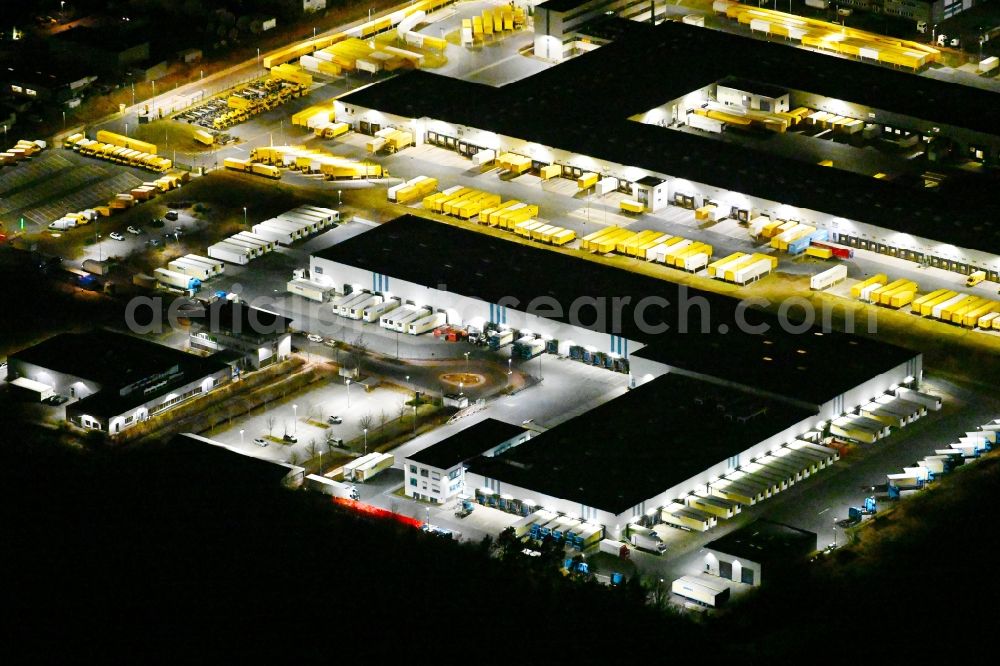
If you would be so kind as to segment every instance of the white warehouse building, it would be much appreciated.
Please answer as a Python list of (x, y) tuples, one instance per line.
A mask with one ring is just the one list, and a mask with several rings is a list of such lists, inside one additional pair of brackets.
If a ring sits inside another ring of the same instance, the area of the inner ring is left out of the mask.
[[(573, 357), (573, 349), (587, 348), (593, 356), (619, 360), (614, 368), (631, 372), (634, 391), (505, 452), (483, 455), (469, 463), (465, 485), (481, 498), (491, 494), (513, 499), (519, 513), (534, 505), (617, 529), (636, 519), (661, 518), (658, 512), (696, 493), (717, 493), (712, 484), (761, 487), (750, 496), (770, 496), (769, 473), (749, 472), (761, 457), (780, 456), (803, 463), (810, 456), (785, 449), (805, 446), (803, 438), (815, 441), (828, 422), (902, 385), (918, 385), (922, 374), (921, 354), (873, 340), (806, 327), (788, 331), (769, 315), (754, 312), (751, 324), (768, 327), (765, 332), (741, 333), (735, 300), (413, 216), (403, 216), (311, 256), (311, 278), (339, 292), (364, 290), (413, 306), (446, 313), (449, 323), (503, 326), (546, 338), (548, 350)], [(459, 457), (436, 467), (438, 475), (452, 472)], [(733, 333), (718, 332), (724, 322)]]

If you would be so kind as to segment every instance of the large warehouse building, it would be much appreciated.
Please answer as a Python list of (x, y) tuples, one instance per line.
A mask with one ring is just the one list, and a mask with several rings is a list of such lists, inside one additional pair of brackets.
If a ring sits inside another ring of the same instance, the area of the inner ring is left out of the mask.
[[(590, 172), (617, 179), (619, 190), (640, 199), (638, 183), (645, 179), (662, 180), (662, 197), (645, 202), (646, 212), (655, 215), (662, 202), (694, 209), (712, 203), (736, 219), (760, 215), (807, 224), (828, 232), (834, 242), (964, 274), (983, 269), (991, 280), (1000, 282), (1000, 207), (992, 193), (997, 183), (987, 167), (1000, 163), (1000, 108), (991, 92), (915, 76), (904, 72), (672, 22), (653, 27), (623, 20), (624, 38), (500, 89), (417, 71), (354, 92), (335, 100), (336, 117), (366, 134), (392, 126), (412, 131), (416, 142), (448, 148), (470, 157), (487, 150), (512, 152), (530, 158), (534, 169), (557, 164), (568, 179)], [(786, 105), (807, 123), (826, 123), (845, 140), (832, 142), (784, 130)], [(741, 132), (732, 128), (736, 114), (760, 123), (768, 142), (724, 138)], [(726, 120), (708, 119), (722, 134), (695, 129), (690, 119), (711, 110)], [(888, 159), (893, 169), (875, 172), (868, 162)], [(833, 167), (819, 165), (831, 150), (839, 155)], [(934, 166), (946, 161), (968, 161), (970, 168)], [(868, 149), (850, 144), (865, 135)], [(914, 158), (930, 164), (913, 172)]]
[(9, 356), (7, 381), (13, 383), (22, 378), (46, 387), (48, 391), (70, 398), (66, 408), (66, 419), (81, 427), (115, 434), (192, 398), (230, 382), (233, 371), (230, 363), (217, 356), (201, 357), (125, 334), (106, 330), (94, 330), (83, 333), (62, 333)]
[[(504, 452), (470, 463), (466, 484), (520, 501), (616, 528), (700, 491), (768, 455), (823, 429), (829, 421), (901, 385), (920, 383), (922, 355), (865, 338), (807, 328), (793, 332), (765, 313), (747, 314), (759, 333), (742, 333), (738, 301), (562, 254), (407, 215), (312, 255), (311, 276), (342, 293), (365, 290), (408, 306), (443, 313), (449, 323), (481, 326), (487, 322), (545, 338), (547, 348), (563, 355), (580, 346), (625, 362), (613, 367), (631, 371), (635, 391)], [(464, 453), (446, 460), (449, 473), (465, 457)], [(760, 486), (751, 497), (770, 495), (768, 487)]]

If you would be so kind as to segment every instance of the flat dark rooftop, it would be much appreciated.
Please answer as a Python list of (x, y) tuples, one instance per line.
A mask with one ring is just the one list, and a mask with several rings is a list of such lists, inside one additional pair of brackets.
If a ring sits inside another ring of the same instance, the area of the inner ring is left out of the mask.
[(96, 382), (104, 388), (114, 388), (128, 385), (141, 379), (164, 372), (175, 366), (190, 368), (204, 362), (204, 358), (126, 334), (102, 329), (78, 333), (61, 333), (33, 346), (12, 354), (13, 358), (61, 373)]
[(753, 523), (706, 544), (705, 547), (736, 557), (760, 563), (801, 559), (817, 549), (817, 534), (781, 523), (765, 520), (758, 520)]
[(570, 11), (579, 7), (590, 0), (547, 0), (547, 1), (537, 6), (540, 8), (546, 9), (550, 11), (562, 13)]
[(409, 459), (418, 463), (442, 469), (446, 469), (471, 459), (500, 444), (516, 437), (524, 432), (524, 428), (491, 418), (487, 418), (457, 433), (410, 456)]
[(814, 412), (767, 400), (748, 393), (669, 373), (655, 379), (574, 419), (567, 421), (498, 456), (477, 458), (470, 463), (470, 470), (491, 479), (618, 514), (686, 480), (809, 417)]
[(192, 318), (201, 326), (216, 332), (220, 331), (248, 336), (253, 333), (262, 338), (283, 334), (287, 332), (293, 320), (278, 314), (242, 303), (236, 303), (226, 300), (221, 300), (210, 303), (205, 309), (205, 313), (203, 317)]
[[(818, 405), (916, 356), (915, 352), (866, 338), (835, 333), (816, 335), (814, 330), (799, 334), (784, 331), (775, 317), (751, 310), (745, 314), (749, 323), (767, 325), (767, 334), (737, 333), (736, 299), (603, 265), (578, 256), (527, 245), (407, 214), (321, 251), (315, 256), (433, 288), (444, 285), (448, 291), (492, 303), (506, 302), (511, 309), (532, 311), (551, 320), (570, 322), (570, 305), (580, 298), (630, 299), (621, 306), (620, 326), (615, 326), (611, 315), (598, 319), (593, 308), (581, 307), (576, 325), (601, 332), (618, 334), (648, 346), (631, 355), (644, 357), (682, 369), (749, 384), (761, 390)], [(554, 298), (565, 316), (553, 316), (549, 303), (531, 303), (540, 297)], [(646, 297), (664, 298), (670, 306), (645, 305)], [(683, 307), (699, 297), (707, 304), (705, 321), (700, 306)], [(649, 327), (664, 322), (670, 329), (660, 334)], [(719, 332), (722, 324), (729, 332)]]
[(766, 97), (775, 98), (779, 97), (789, 92), (787, 89), (765, 83), (744, 78), (734, 77), (727, 77), (717, 83), (728, 87)]
[[(965, 247), (1000, 253), (1000, 206), (992, 194), (997, 188), (988, 175), (951, 179), (935, 190), (924, 190), (775, 155), (684, 132), (673, 132), (627, 119), (727, 77), (743, 78), (786, 89), (805, 91), (930, 121), (993, 134), (1000, 132), (1000, 104), (995, 93), (778, 44), (671, 22), (655, 27), (634, 23), (620, 40), (499, 89), (418, 70), (346, 95), (341, 102), (408, 117), (427, 117), (499, 133), (548, 146), (719, 187)], [(662, 63), (669, 63), (670, 76), (664, 76)]]

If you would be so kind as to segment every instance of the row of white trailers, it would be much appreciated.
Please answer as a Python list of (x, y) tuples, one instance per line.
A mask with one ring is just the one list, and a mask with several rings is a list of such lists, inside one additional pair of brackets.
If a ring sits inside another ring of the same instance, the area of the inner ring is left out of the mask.
[(939, 398), (904, 387), (899, 387), (892, 393), (884, 394), (859, 407), (857, 414), (846, 415), (832, 421), (830, 428), (831, 435), (844, 439), (871, 444), (891, 435), (891, 428), (902, 428), (925, 416), (928, 410), (937, 411), (941, 409), (942, 403)]
[(835, 449), (804, 440), (798, 439), (755, 459), (706, 486), (705, 490), (649, 512), (648, 517), (652, 523), (662, 523), (685, 530), (706, 531), (716, 526), (719, 520), (729, 519), (741, 512), (743, 506), (751, 506), (787, 489), (839, 460), (839, 454)]
[(345, 481), (364, 482), (372, 478), (381, 472), (393, 466), (395, 459), (393, 454), (373, 452), (355, 459), (347, 463), (343, 467), (343, 474)]
[(166, 268), (158, 268), (153, 272), (159, 288), (168, 290), (177, 289), (187, 291), (197, 291), (203, 282), (224, 273), (224, 262), (199, 255), (189, 254), (169, 262)]
[(926, 456), (909, 467), (904, 467), (901, 473), (886, 474), (890, 497), (899, 497), (907, 493), (918, 490), (941, 475), (948, 473), (956, 467), (976, 458), (995, 448), (1000, 427), (1000, 420), (995, 420), (982, 426), (977, 431), (967, 432), (946, 448), (935, 450), (933, 454)]
[(245, 265), (255, 259), (275, 250), (278, 245), (291, 245), (294, 241), (308, 237), (339, 222), (339, 212), (331, 209), (313, 206), (301, 206), (277, 217), (252, 226), (252, 231), (243, 231), (208, 248), (208, 255), (213, 258), (240, 265)]
[(415, 335), (426, 333), (447, 323), (447, 315), (443, 312), (436, 312), (429, 307), (404, 304), (397, 298), (387, 297), (365, 290), (361, 290), (333, 298), (331, 305), (334, 314), (351, 319), (372, 322), (378, 321), (381, 327), (394, 331)]

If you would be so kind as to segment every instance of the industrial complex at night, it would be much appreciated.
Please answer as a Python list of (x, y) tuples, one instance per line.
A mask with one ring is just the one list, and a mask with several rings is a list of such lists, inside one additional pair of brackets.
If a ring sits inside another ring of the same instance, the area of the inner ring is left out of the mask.
[[(0, 336), (3, 465), (15, 498), (8, 542), (19, 636), (29, 640), (36, 614), (89, 657), (111, 635), (191, 646), (206, 626), (225, 655), (313, 650), (287, 643), (307, 622), (322, 622), (317, 657), (348, 649), (369, 658), (398, 642), (494, 661), (516, 637), (535, 661), (591, 663), (605, 655), (592, 636), (613, 636), (628, 658), (666, 658), (681, 643), (720, 659), (799, 659), (804, 649), (855, 648), (867, 659), (895, 658), (920, 635), (920, 654), (949, 653), (961, 625), (946, 612), (971, 598), (957, 567), (987, 557), (1000, 416), (1000, 204), (1000, 8), (994, 0), (797, 0), (765, 6), (726, 0), (426, 0), (359, 5), (331, 0), (185, 2), (70, 0), (10, 10), (0, 20), (0, 269), (9, 287)], [(231, 650), (217, 640), (231, 630), (242, 638)]]

